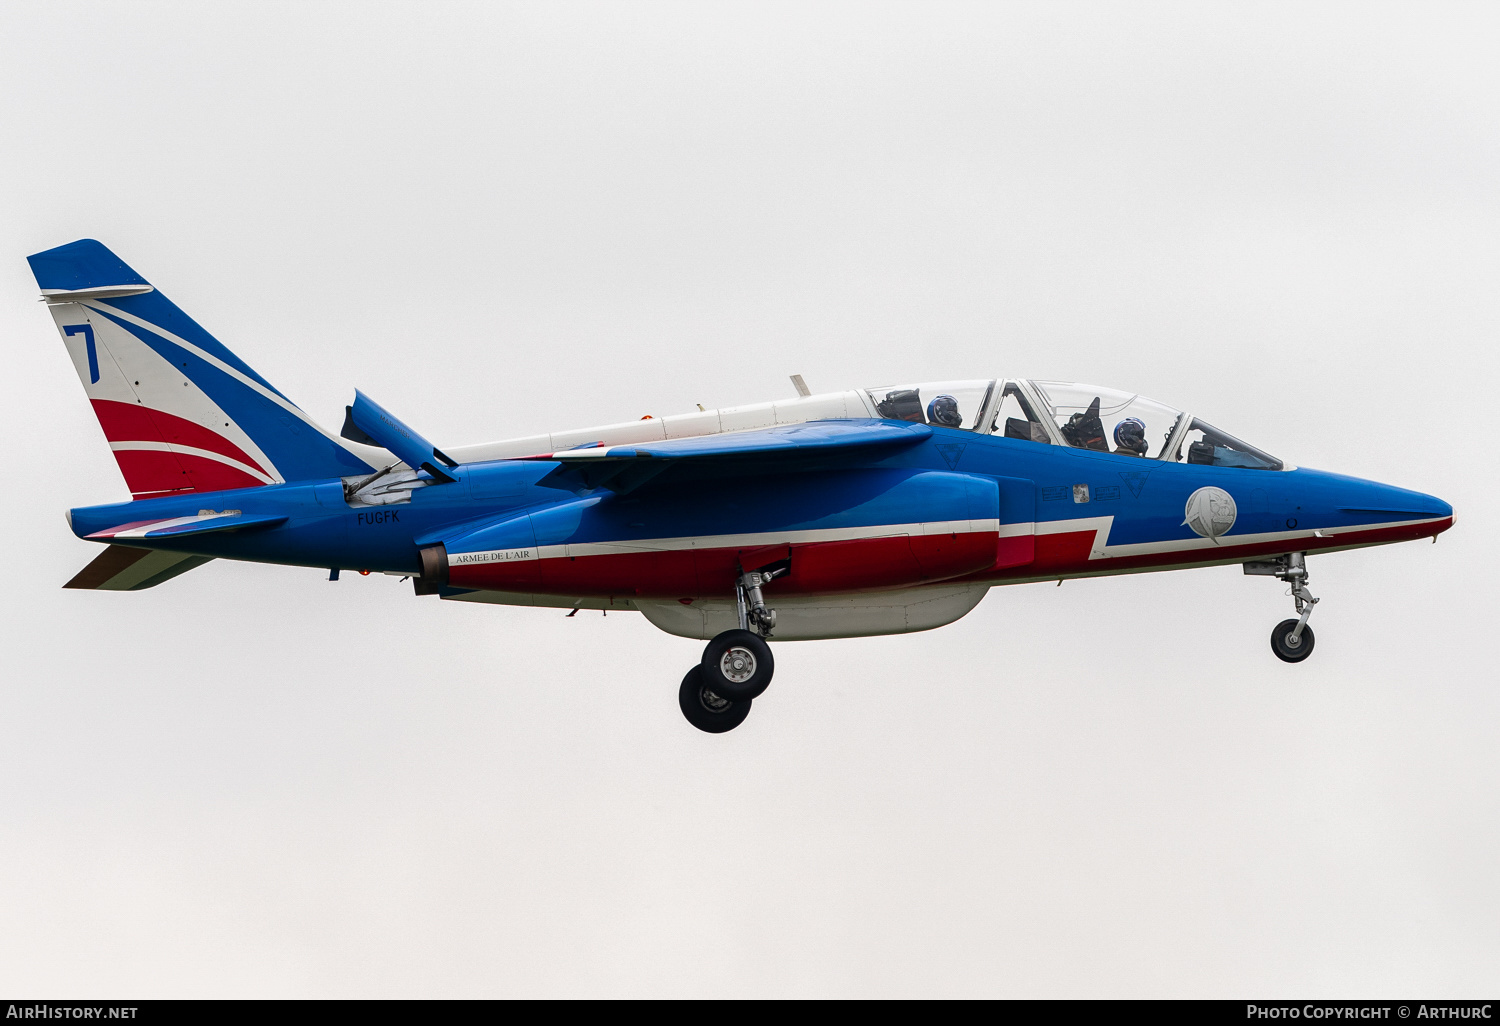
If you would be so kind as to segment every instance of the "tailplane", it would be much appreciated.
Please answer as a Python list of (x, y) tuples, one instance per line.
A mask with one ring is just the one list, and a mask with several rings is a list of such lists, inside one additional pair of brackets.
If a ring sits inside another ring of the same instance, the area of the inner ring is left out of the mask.
[(212, 557), (165, 551), (156, 551), (111, 544), (63, 587), (81, 590), (141, 590), (155, 586), (211, 561)]
[(93, 240), (80, 240), (27, 258), (129, 488), (136, 499), (368, 473), (374, 469), (342, 439), (332, 436), (102, 244)]

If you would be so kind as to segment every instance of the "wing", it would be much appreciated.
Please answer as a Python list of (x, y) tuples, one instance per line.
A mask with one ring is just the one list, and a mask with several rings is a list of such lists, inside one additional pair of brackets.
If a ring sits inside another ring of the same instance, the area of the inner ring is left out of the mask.
[(835, 464), (908, 448), (931, 438), (932, 429), (924, 424), (871, 419), (814, 421), (812, 422), (640, 444), (587, 446), (527, 457), (521, 459), (556, 461), (562, 465), (537, 483), (570, 489), (607, 487), (618, 492), (632, 491), (671, 467), (689, 465), (701, 470), (711, 468), (742, 468), (748, 463), (785, 465), (789, 463)]
[(585, 446), (522, 458), (532, 460), (587, 461), (649, 458), (676, 459), (754, 455), (772, 453), (808, 452), (871, 447), (907, 447), (929, 438), (933, 431), (926, 424), (870, 419), (851, 419), (808, 422), (775, 427), (670, 440), (643, 445)]

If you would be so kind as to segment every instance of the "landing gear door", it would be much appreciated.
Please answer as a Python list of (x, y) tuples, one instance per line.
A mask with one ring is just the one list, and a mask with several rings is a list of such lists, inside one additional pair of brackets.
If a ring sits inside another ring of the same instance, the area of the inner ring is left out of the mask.
[(999, 505), (999, 536), (997, 544), (997, 558), (993, 569), (1003, 569), (1033, 563), (1035, 558), (1036, 490), (1034, 482), (1028, 479), (1000, 477), (998, 481), (1000, 498)]

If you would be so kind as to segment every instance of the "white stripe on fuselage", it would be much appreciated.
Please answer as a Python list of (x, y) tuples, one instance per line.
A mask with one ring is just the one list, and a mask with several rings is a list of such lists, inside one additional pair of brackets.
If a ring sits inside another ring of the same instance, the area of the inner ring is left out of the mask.
[[(557, 544), (519, 549), (449, 553), (450, 565), (516, 561), (520, 559), (538, 559), (706, 549), (766, 547), (785, 544), (799, 544), (929, 535), (1000, 532), (1018, 525), (999, 525), (997, 520), (989, 519), (790, 531)], [(1021, 532), (1030, 534), (1030, 525), (1022, 525), (1027, 529)]]
[(1036, 535), (1072, 533), (1092, 530), (1094, 534), (1089, 560), (1131, 557), (1167, 553), (1202, 551), (1206, 554), (1231, 546), (1261, 545), (1274, 542), (1287, 543), (1337, 537), (1341, 535), (1406, 526), (1417, 526), (1445, 521), (1447, 516), (1369, 524), (1359, 524), (1311, 529), (1301, 529), (1221, 536), (1218, 540), (1200, 537), (1159, 541), (1110, 545), (1108, 540), (1114, 516), (1043, 522), (1036, 524)]
[(1032, 523), (1000, 524), (994, 520), (961, 521), (719, 535), (571, 543), (502, 550), (482, 550), (448, 553), (451, 566), (539, 559), (707, 549), (766, 547), (777, 545), (878, 539), (888, 537), (984, 532), (997, 532), (1000, 537), (1093, 533), (1089, 560), (1201, 551), (1206, 557), (1223, 548), (1280, 542), (1295, 550), (1294, 542), (1406, 526), (1418, 526), (1443, 522), (1449, 517), (1227, 536), (1216, 540), (1198, 538), (1115, 545), (1107, 544), (1114, 517), (1104, 516)]

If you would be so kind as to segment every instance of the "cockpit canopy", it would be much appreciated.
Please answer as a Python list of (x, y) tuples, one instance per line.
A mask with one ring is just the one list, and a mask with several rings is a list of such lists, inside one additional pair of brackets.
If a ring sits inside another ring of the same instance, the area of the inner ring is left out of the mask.
[(996, 383), (992, 380), (966, 380), (907, 386), (897, 386), (869, 389), (868, 393), (879, 417), (954, 428), (977, 430)]
[(980, 379), (872, 388), (866, 393), (879, 417), (1005, 436), (1039, 444), (1063, 445), (1140, 458), (1247, 469), (1280, 470), (1283, 462), (1184, 412), (1136, 394), (1079, 383), (1022, 379)]

